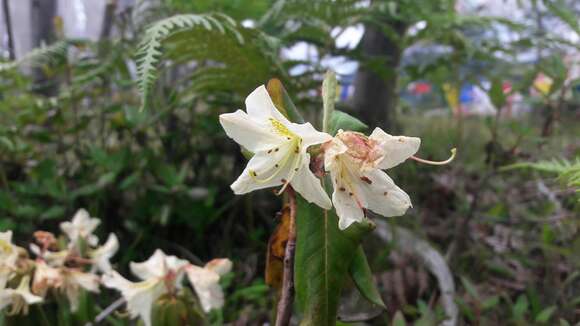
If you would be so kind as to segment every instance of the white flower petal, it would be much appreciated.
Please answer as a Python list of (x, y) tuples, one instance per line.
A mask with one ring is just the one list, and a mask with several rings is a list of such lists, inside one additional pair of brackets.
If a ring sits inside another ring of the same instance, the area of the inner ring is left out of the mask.
[(82, 288), (88, 291), (93, 292), (99, 292), (99, 277), (95, 275), (90, 273), (86, 273), (74, 270), (72, 270), (69, 275), (72, 282)]
[(19, 286), (15, 289), (5, 289), (4, 287), (0, 288), (0, 311), (8, 306), (12, 306), (12, 310), (11, 313), (19, 313), (23, 311), (25, 314), (28, 310), (28, 305), (38, 303), (42, 301), (42, 297), (34, 295), (30, 292), (30, 276), (24, 276), (21, 280)]
[(92, 292), (99, 293), (99, 279), (96, 275), (82, 272), (78, 270), (72, 269), (65, 269), (64, 276), (64, 281), (63, 285), (68, 301), (71, 306), (71, 311), (75, 311), (79, 308), (81, 289)]
[(80, 239), (84, 239), (91, 245), (98, 243), (98, 238), (92, 234), (98, 226), (100, 224), (100, 220), (96, 218), (91, 218), (89, 214), (86, 210), (81, 208), (76, 213), (71, 222), (64, 222), (60, 224), (61, 229), (68, 237), (71, 241), (72, 246), (76, 245), (77, 241)]
[(127, 308), (131, 316), (135, 317), (139, 316), (144, 322), (146, 326), (151, 326), (151, 313), (152, 307), (159, 297), (167, 291), (162, 281), (157, 279), (153, 279), (146, 281), (133, 283), (127, 280), (115, 271), (112, 272), (103, 276), (103, 284), (107, 287), (115, 289), (121, 292), (123, 297), (127, 302)]
[(251, 118), (244, 112), (238, 109), (236, 112), (219, 115), (220, 122), (227, 135), (242, 146), (253, 153), (270, 149), (278, 145), (286, 139), (273, 132), (272, 127), (269, 121), (258, 122)]
[(332, 199), (337, 215), (339, 218), (339, 229), (343, 230), (349, 227), (352, 223), (356, 222), (360, 222), (363, 220), (364, 216), (363, 210), (360, 208), (353, 196), (349, 196), (349, 193), (346, 191), (341, 191), (337, 189), (333, 193)]
[(337, 166), (337, 157), (342, 154), (346, 153), (348, 149), (347, 146), (338, 138), (336, 137), (331, 140), (332, 141), (325, 146), (324, 159), (325, 171), (330, 171), (340, 168)]
[(208, 312), (213, 309), (218, 309), (222, 307), (224, 303), (224, 295), (219, 282), (220, 277), (218, 273), (214, 271), (196, 266), (192, 265), (186, 269), (186, 272), (189, 280), (195, 290), (204, 311)]
[(292, 187), (306, 200), (328, 210), (332, 208), (332, 203), (321, 184), (321, 181), (312, 172), (309, 167), (310, 159), (310, 155), (306, 153), (299, 169), (291, 182)]
[(246, 109), (249, 116), (253, 119), (259, 120), (266, 121), (270, 118), (273, 118), (281, 122), (287, 126), (291, 123), (277, 110), (265, 86), (261, 85), (252, 92), (248, 96), (245, 101)]
[(292, 146), (292, 142), (286, 142), (275, 148), (265, 151), (258, 152), (251, 158), (243, 172), (231, 186), (235, 194), (244, 194), (256, 190), (279, 186), (283, 183), (282, 179), (288, 180), (298, 158), (297, 154)]
[(388, 134), (379, 128), (375, 128), (369, 138), (370, 139), (378, 142), (384, 154), (383, 160), (379, 162), (377, 168), (382, 169), (389, 169), (403, 162), (417, 152), (420, 146), (421, 141), (420, 138), (415, 137), (397, 136), (393, 136)]
[(333, 137), (326, 133), (317, 131), (310, 123), (298, 124), (294, 123), (290, 123), (287, 127), (291, 131), (300, 137), (303, 141), (302, 146), (307, 149), (310, 146), (324, 143), (333, 139)]
[(386, 217), (399, 216), (403, 215), (411, 205), (410, 196), (397, 186), (396, 186), (394, 182), (385, 172), (377, 169), (367, 172), (366, 177), (370, 180), (370, 184), (365, 182), (361, 183), (360, 188), (366, 200), (366, 207), (372, 211)]
[(148, 280), (154, 278), (162, 278), (166, 275), (167, 271), (166, 261), (166, 257), (165, 253), (161, 249), (157, 249), (151, 257), (147, 260), (139, 263), (133, 262), (130, 263), (130, 268), (133, 274), (143, 280)]
[(43, 300), (42, 297), (37, 296), (32, 294), (30, 291), (30, 276), (26, 276), (22, 277), (21, 281), (18, 287), (15, 292), (18, 295), (22, 297), (27, 304), (32, 304), (40, 302)]
[(119, 243), (118, 239), (115, 234), (111, 233), (108, 238), (106, 242), (103, 246), (97, 248), (89, 252), (89, 255), (93, 261), (93, 271), (98, 270), (102, 272), (106, 273), (112, 270), (110, 260), (115, 254), (119, 248)]
[(214, 259), (210, 261), (206, 264), (204, 268), (215, 272), (219, 275), (222, 276), (230, 272), (233, 266), (233, 264), (230, 259), (224, 258), (217, 258), (219, 259)]
[(8, 231), (4, 232), (0, 232), (0, 269), (8, 271), (13, 271), (16, 267), (16, 262), (19, 256), (18, 251), (18, 247), (12, 244), (12, 231)]
[(35, 270), (32, 287), (33, 292), (42, 296), (45, 296), (46, 292), (49, 288), (55, 288), (59, 287), (63, 284), (64, 280), (63, 276), (60, 269), (55, 268), (48, 266), (45, 262), (41, 260), (37, 260), (35, 264)]

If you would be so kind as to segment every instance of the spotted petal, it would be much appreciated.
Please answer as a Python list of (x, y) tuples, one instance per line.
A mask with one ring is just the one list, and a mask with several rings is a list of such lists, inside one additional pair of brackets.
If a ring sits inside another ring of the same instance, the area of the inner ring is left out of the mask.
[(366, 202), (367, 208), (376, 213), (386, 217), (401, 216), (412, 206), (409, 195), (399, 188), (389, 176), (384, 171), (374, 169), (370, 171), (365, 175), (367, 182), (361, 182), (359, 187)]

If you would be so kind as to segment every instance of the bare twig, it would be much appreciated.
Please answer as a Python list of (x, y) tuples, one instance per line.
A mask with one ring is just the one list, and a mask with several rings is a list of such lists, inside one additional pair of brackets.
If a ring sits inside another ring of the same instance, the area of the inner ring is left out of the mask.
[(90, 326), (97, 325), (103, 321), (116, 310), (124, 304), (126, 303), (125, 299), (122, 297), (115, 301), (96, 316), (94, 321), (86, 323), (85, 326)]
[(276, 326), (285, 326), (289, 325), (292, 313), (292, 306), (294, 294), (294, 277), (293, 273), (296, 242), (296, 198), (295, 193), (292, 187), (288, 186), (286, 190), (289, 199), (290, 213), (290, 221), (288, 239), (285, 250), (283, 277), (283, 281), (280, 299), (278, 303), (277, 311)]

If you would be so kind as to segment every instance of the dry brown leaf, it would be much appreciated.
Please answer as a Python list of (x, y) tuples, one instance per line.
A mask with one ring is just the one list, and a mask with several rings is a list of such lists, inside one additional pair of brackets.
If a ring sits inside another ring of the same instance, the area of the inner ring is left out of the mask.
[(280, 221), (270, 238), (268, 244), (265, 277), (265, 283), (278, 290), (282, 286), (283, 272), (283, 263), (285, 252), (286, 242), (287, 244), (290, 222), (290, 210), (289, 206), (285, 206), (280, 213)]

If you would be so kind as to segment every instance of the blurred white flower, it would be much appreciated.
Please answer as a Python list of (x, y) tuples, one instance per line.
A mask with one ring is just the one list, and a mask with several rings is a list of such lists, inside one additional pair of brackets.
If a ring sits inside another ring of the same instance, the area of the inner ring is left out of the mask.
[(59, 288), (64, 292), (71, 306), (71, 311), (75, 312), (78, 308), (80, 300), (81, 291), (85, 290), (90, 292), (99, 293), (100, 278), (95, 274), (82, 272), (81, 270), (74, 268), (63, 268), (61, 271), (62, 279), (62, 283)]
[(12, 231), (8, 231), (4, 232), (0, 232), (0, 273), (10, 273), (16, 269), (16, 264), (19, 254), (18, 247), (12, 244)]
[(69, 250), (54, 251), (46, 250), (43, 251), (38, 245), (34, 244), (29, 244), (29, 248), (31, 252), (52, 266), (62, 266), (65, 262), (69, 254)]
[(147, 261), (140, 263), (131, 262), (130, 267), (133, 274), (142, 280), (141, 282), (130, 282), (114, 270), (109, 273), (104, 275), (102, 281), (105, 286), (120, 291), (127, 302), (127, 309), (132, 317), (140, 317), (144, 322), (146, 326), (151, 326), (151, 312), (153, 304), (164, 294), (173, 292), (181, 287), (181, 283), (184, 269), (189, 263), (174, 256), (168, 256), (162, 251), (158, 249)]
[(307, 152), (308, 147), (328, 141), (332, 139), (330, 135), (317, 131), (310, 123), (298, 124), (288, 121), (275, 107), (265, 87), (262, 85), (252, 92), (245, 100), (247, 113), (241, 110), (231, 113), (220, 115), (220, 122), (228, 136), (248, 150), (255, 153), (240, 176), (231, 186), (235, 194), (243, 194), (256, 190), (283, 185), (280, 194), (289, 184), (308, 201), (316, 204), (326, 209), (330, 209), (332, 205), (318, 178), (309, 170), (310, 156)]
[(339, 227), (342, 231), (355, 222), (360, 222), (366, 214), (367, 209), (384, 216), (399, 216), (404, 214), (411, 205), (411, 201), (409, 197), (403, 190), (399, 188), (387, 174), (380, 170), (391, 168), (401, 163), (416, 153), (420, 145), (420, 139), (415, 137), (392, 136), (377, 127), (369, 137), (359, 133), (340, 130), (334, 139), (329, 143), (325, 145), (325, 169), (330, 172), (334, 188), (332, 200), (339, 219)]
[(86, 210), (81, 208), (76, 213), (71, 222), (62, 222), (60, 225), (61, 230), (66, 233), (71, 242), (71, 246), (76, 246), (81, 239), (87, 242), (91, 246), (96, 246), (98, 243), (98, 239), (93, 233), (100, 223), (100, 220), (96, 218), (91, 218), (89, 214)]
[(191, 265), (186, 268), (186, 272), (189, 280), (196, 292), (200, 300), (202, 307), (205, 312), (223, 307), (224, 301), (224, 296), (223, 291), (219, 283), (220, 277), (230, 271), (232, 267), (232, 262), (228, 259), (214, 259), (206, 264), (203, 268), (195, 265)]
[(63, 267), (57, 268), (47, 265), (45, 261), (41, 260), (37, 260), (35, 264), (36, 265), (32, 287), (33, 292), (43, 297), (46, 296), (47, 290), (52, 289), (58, 290), (65, 294), (71, 306), (71, 311), (76, 311), (78, 307), (81, 291), (99, 292), (99, 277), (91, 273), (86, 273), (77, 268), (71, 268)]
[(19, 285), (16, 289), (5, 288), (7, 279), (0, 279), (0, 286), (0, 311), (4, 310), (4, 309), (9, 306), (12, 308), (6, 313), (10, 315), (22, 313), (23, 314), (28, 314), (28, 305), (29, 305), (41, 302), (42, 298), (31, 293), (29, 288), (30, 278), (29, 276), (23, 276)]
[(108, 238), (105, 244), (89, 251), (88, 254), (93, 264), (92, 271), (98, 270), (104, 273), (109, 273), (112, 269), (110, 262), (110, 259), (115, 255), (119, 248), (119, 242), (115, 234), (111, 233)]
[(43, 297), (45, 296), (48, 289), (53, 288), (58, 288), (62, 286), (63, 280), (60, 269), (49, 266), (45, 261), (41, 260), (37, 260), (35, 263), (35, 269), (33, 281), (32, 286), (32, 291), (37, 294)]

